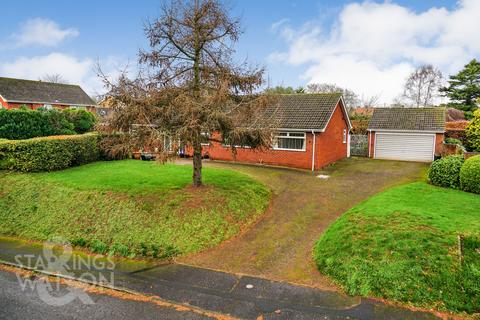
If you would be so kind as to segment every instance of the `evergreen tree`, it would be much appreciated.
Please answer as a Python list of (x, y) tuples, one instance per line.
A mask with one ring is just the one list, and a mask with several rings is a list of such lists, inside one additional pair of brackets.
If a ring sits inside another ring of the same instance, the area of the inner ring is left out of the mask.
[(473, 58), (460, 72), (455, 75), (450, 76), (448, 81), (449, 85), (446, 87), (440, 89), (440, 91), (445, 93), (446, 96), (450, 98), (451, 102), (450, 105), (458, 109), (471, 112), (477, 109), (477, 102), (480, 97), (480, 62)]

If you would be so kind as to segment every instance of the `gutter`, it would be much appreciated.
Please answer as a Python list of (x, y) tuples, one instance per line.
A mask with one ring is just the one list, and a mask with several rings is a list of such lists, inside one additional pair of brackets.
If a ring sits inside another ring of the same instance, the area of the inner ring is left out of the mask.
[(310, 131), (312, 132), (313, 138), (313, 142), (312, 159), (312, 166), (311, 171), (314, 172), (315, 166), (315, 155), (316, 139), (316, 135), (314, 131), (315, 130)]
[(379, 132), (387, 132), (398, 133), (423, 133), (427, 134), (438, 133), (445, 133), (445, 131), (427, 130), (410, 130), (392, 129), (377, 129), (373, 128), (371, 129), (367, 129), (368, 132), (374, 132), (372, 131)]
[(34, 101), (30, 101), (10, 100), (6, 101), (8, 100), (2, 99), (5, 101), (11, 103), (16, 103), (35, 104), (42, 104), (61, 105), (74, 106), (89, 107), (87, 106), (97, 107), (97, 105), (95, 104), (79, 104), (67, 102), (58, 101), (56, 102), (46, 102)]

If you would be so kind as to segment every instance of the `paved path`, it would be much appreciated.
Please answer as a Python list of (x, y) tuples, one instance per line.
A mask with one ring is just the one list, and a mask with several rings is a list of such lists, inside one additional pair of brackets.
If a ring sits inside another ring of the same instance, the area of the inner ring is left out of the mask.
[[(166, 301), (187, 306), (192, 306), (208, 311), (243, 319), (292, 319), (436, 319), (432, 314), (415, 312), (366, 299), (352, 298), (335, 292), (322, 290), (252, 277), (215, 271), (177, 264), (169, 264), (157, 265), (152, 263), (118, 260), (115, 264), (113, 285), (118, 289), (133, 291), (148, 296), (157, 296)], [(4, 263), (20, 264), (32, 267), (35, 263), (38, 270), (44, 270), (44, 265), (35, 262), (45, 259), (42, 246), (0, 237), (0, 260)], [(11, 300), (13, 304), (3, 312), (12, 313), (12, 318), (25, 310), (47, 316), (52, 312), (50, 308), (38, 305), (38, 300), (31, 293), (27, 293), (22, 297), (11, 281), (3, 279), (9, 284), (5, 286), (4, 297)], [(84, 310), (77, 304), (68, 307), (62, 314), (67, 315), (69, 310), (82, 309), (87, 318), (98, 319), (109, 310), (115, 310), (128, 318), (129, 312), (141, 307), (128, 302), (120, 302), (104, 297), (99, 299), (98, 315), (90, 306)], [(87, 273), (98, 279), (98, 273), (105, 274), (106, 270), (99, 267), (106, 258), (98, 258), (94, 266), (84, 263), (75, 265), (75, 261), (89, 261), (92, 257), (76, 251), (66, 263), (66, 270), (59, 273), (68, 273), (80, 279)], [(172, 310), (160, 310), (157, 318), (161, 318), (162, 312), (168, 313)], [(197, 315), (186, 314), (185, 318), (192, 317)], [(175, 319), (176, 314), (170, 318)]]
[(292, 282), (332, 290), (337, 288), (317, 271), (312, 259), (312, 248), (319, 237), (326, 228), (347, 210), (363, 200), (393, 185), (415, 181), (423, 178), (427, 165), (420, 163), (372, 160), (364, 158), (351, 158), (342, 160), (326, 169), (323, 173), (331, 177), (327, 180), (322, 180), (306, 171), (211, 162), (205, 165), (229, 168), (246, 173), (264, 182), (274, 190), (274, 197), (269, 209), (261, 220), (242, 235), (204, 252), (179, 259), (181, 263), (230, 272), (248, 274), (275, 280)]

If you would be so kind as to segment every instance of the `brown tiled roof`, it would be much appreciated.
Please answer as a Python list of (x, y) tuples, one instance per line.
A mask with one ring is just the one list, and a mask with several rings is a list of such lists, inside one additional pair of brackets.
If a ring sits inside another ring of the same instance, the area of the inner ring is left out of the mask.
[(72, 105), (83, 105), (94, 106), (95, 102), (86, 94), (80, 86), (76, 85), (52, 83), (47, 82), (8, 78), (0, 77), (0, 95), (9, 102), (15, 102), (26, 103), (30, 102), (35, 103)]
[(335, 108), (341, 97), (341, 93), (327, 93), (323, 94), (297, 94), (279, 95), (278, 102), (267, 109), (267, 113), (274, 114), (278, 127), (284, 129), (297, 129), (320, 130), (324, 130), (335, 109)]
[(371, 130), (391, 130), (414, 131), (422, 131), (445, 132), (445, 108), (376, 108), (370, 121), (368, 129)]

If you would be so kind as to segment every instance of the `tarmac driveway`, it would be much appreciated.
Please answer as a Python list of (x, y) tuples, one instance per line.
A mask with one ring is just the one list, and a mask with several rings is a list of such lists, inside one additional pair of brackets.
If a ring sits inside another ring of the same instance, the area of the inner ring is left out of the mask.
[(352, 206), (373, 195), (391, 186), (416, 181), (424, 178), (427, 165), (420, 163), (374, 160), (363, 158), (351, 158), (340, 161), (320, 173), (330, 176), (325, 181), (306, 171), (214, 162), (206, 162), (207, 166), (223, 167), (244, 172), (262, 181), (273, 189), (274, 194), (270, 207), (258, 223), (246, 230), (238, 236), (216, 247), (194, 255), (180, 258), (178, 262), (201, 267), (242, 274), (247, 274), (270, 279), (307, 285), (325, 289), (337, 289), (334, 285), (317, 271), (312, 259), (312, 249), (315, 242), (326, 228)]

